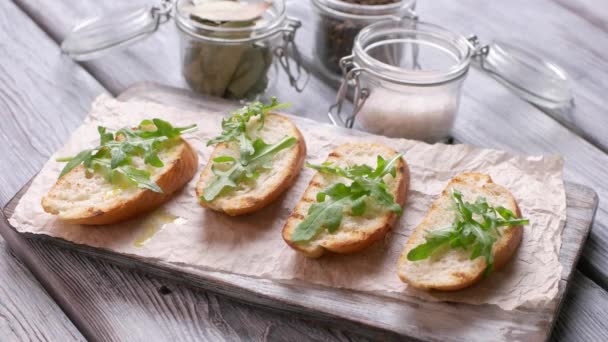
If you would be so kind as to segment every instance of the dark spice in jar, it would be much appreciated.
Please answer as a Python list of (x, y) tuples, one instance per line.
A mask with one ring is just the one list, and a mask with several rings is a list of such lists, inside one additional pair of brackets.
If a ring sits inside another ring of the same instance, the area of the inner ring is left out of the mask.
[[(347, 20), (332, 17), (321, 12), (319, 23), (316, 34), (317, 50), (323, 64), (331, 72), (339, 74), (341, 71), (339, 64), (341, 58), (350, 55), (352, 51), (355, 37), (361, 29), (374, 21), (362, 19)], [(385, 5), (399, 2), (402, 0), (339, 0), (341, 2), (358, 5), (365, 5), (370, 6)]]

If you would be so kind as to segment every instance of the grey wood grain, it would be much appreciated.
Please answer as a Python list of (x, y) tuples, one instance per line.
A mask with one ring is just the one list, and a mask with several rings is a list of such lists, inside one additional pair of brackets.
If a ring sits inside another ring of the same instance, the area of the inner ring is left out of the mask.
[[(506, 150), (524, 154), (558, 154), (565, 158), (565, 179), (592, 187), (601, 199), (608, 198), (608, 184), (605, 180), (608, 175), (608, 155), (603, 151), (556, 120), (516, 96), (489, 76), (472, 69), (464, 85), (464, 93), (452, 135), (458, 141), (480, 146)], [(517, 7), (511, 2), (487, 2), (472, 0), (461, 2), (440, 0), (420, 2), (418, 9), (423, 19), (443, 25), (455, 30), (484, 34), (488, 32), (492, 37), (506, 39), (513, 36), (522, 37), (530, 30), (540, 35), (553, 37), (552, 44), (558, 47), (565, 43), (559, 40), (561, 32), (549, 24), (538, 28), (534, 20), (526, 24), (516, 23), (523, 9), (528, 20), (536, 14), (541, 22), (549, 21), (570, 20), (580, 14), (570, 14), (554, 9), (557, 5), (543, 1), (517, 2)], [(608, 287), (608, 202), (601, 200), (590, 238), (583, 253), (582, 263), (586, 274), (606, 288)], [(311, 25), (304, 26), (300, 39), (310, 39), (313, 35), (315, 18), (308, 1), (290, 1), (291, 11)], [(608, 117), (602, 111), (594, 114), (597, 120), (593, 126), (600, 135), (605, 136), (608, 129)], [(581, 68), (579, 77), (595, 78), (596, 73), (601, 74), (605, 64), (596, 72), (597, 63), (588, 62), (588, 69)], [(598, 85), (597, 89), (590, 89), (588, 95), (602, 97), (608, 85)], [(311, 50), (303, 52), (307, 60), (312, 61), (316, 58)], [(555, 55), (569, 56), (570, 48)], [(546, 50), (547, 55), (554, 56), (553, 50)], [(578, 112), (582, 120), (588, 113)], [(538, 47), (529, 41), (523, 43)], [(594, 37), (600, 33), (589, 32)]]
[[(0, 154), (2, 158), (0, 165), (0, 182), (6, 186), (0, 187), (0, 198), (3, 203), (18, 190), (19, 185), (35, 174), (54, 149), (64, 141), (72, 130), (76, 128), (86, 113), (94, 96), (105, 91), (94, 79), (67, 57), (61, 55), (55, 43), (51, 40), (23, 13), (10, 2), (3, 1), (0, 5), (0, 40), (3, 47), (0, 50), (0, 82), (3, 86), (0, 92), (0, 103), (2, 122), (0, 129)], [(86, 88), (90, 91), (79, 91)]]
[(53, 300), (45, 291), (23, 264), (12, 256), (4, 240), (0, 236), (0, 273), (2, 277), (0, 281), (0, 338), (4, 341), (47, 341), (51, 340), (64, 341), (84, 341), (84, 337), (79, 332)]
[[(124, 51), (113, 52), (109, 55), (99, 59), (83, 63), (86, 69), (113, 94), (117, 95), (133, 83), (145, 81), (153, 81), (175, 86), (186, 87), (181, 73), (179, 36), (176, 27), (172, 21), (162, 25), (157, 33)], [(21, 7), (44, 28), (55, 41), (59, 43), (64, 39), (74, 25), (89, 17), (98, 15), (131, 6), (152, 5), (160, 2), (153, 0), (138, 0), (120, 3), (112, 0), (65, 2), (50, 2), (42, 0), (17, 0), (16, 3)], [(279, 72), (279, 76), (272, 93), (283, 101), (293, 103), (288, 111), (292, 113), (302, 113), (320, 120), (325, 118), (326, 104), (334, 99), (334, 90), (323, 82), (312, 77), (302, 95), (289, 86), (288, 80), (283, 72)], [(316, 100), (306, 102), (298, 101), (303, 96), (308, 96)], [(305, 51), (309, 47), (302, 47)]]
[[(598, 303), (606, 303), (608, 300), (608, 293), (596, 284), (585, 277), (579, 272), (575, 272), (570, 290), (566, 293), (566, 297), (562, 307), (560, 319), (558, 320), (552, 335), (552, 340), (559, 341), (604, 341), (608, 340), (608, 321), (604, 318), (608, 317), (608, 306), (604, 305), (598, 305)], [(603, 316), (603, 319), (596, 319)]]
[[(489, 338), (508, 340), (514, 335), (530, 340), (545, 340), (549, 334), (564, 292), (585, 240), (597, 205), (597, 197), (592, 190), (578, 185), (566, 184), (568, 211), (560, 257), (563, 269), (559, 295), (554, 301), (530, 310), (503, 311), (492, 306), (474, 306), (461, 304), (433, 303), (409, 298), (405, 301), (397, 301), (391, 298), (335, 289), (322, 288), (301, 284), (289, 286), (266, 280), (182, 267), (167, 263), (124, 255), (76, 244), (42, 235), (29, 235), (32, 239), (50, 241), (93, 256), (113, 261), (121, 265), (176, 279), (261, 305), (302, 313), (339, 324), (348, 321), (376, 329), (385, 329), (393, 333), (413, 338), (437, 340), (485, 340)], [(185, 90), (147, 83), (132, 86), (118, 98), (124, 101), (142, 100), (155, 102), (189, 110), (226, 111), (232, 104), (209, 97), (197, 96)], [(304, 131), (313, 129), (320, 123), (308, 119), (292, 117), (297, 126)], [(6, 207), (5, 213), (9, 218), (19, 199), (28, 190), (26, 185)], [(358, 135), (363, 133), (336, 127), (336, 133)], [(397, 317), (417, 317), (407, 324)], [(462, 329), (463, 326), (472, 326), (468, 329)]]
[[(38, 143), (30, 142), (36, 137), (42, 137), (49, 132), (57, 132), (64, 135), (56, 140), (63, 140), (71, 128), (62, 129), (62, 126), (56, 123), (58, 117), (69, 122), (74, 119), (73, 126), (85, 113), (89, 104), (87, 97), (97, 95), (88, 85), (89, 81), (77, 81), (82, 71), (69, 64), (66, 72), (60, 59), (47, 61), (49, 56), (59, 56), (58, 49), (50, 52), (46, 41), (40, 42), (40, 33), (32, 34), (19, 35), (18, 31), (25, 25), (24, 31), (32, 30), (26, 23), (22, 23), (18, 14), (7, 10), (11, 3), (3, 2), (1, 6), (8, 14), (2, 18), (6, 26), (13, 22), (13, 26), (1, 29), (11, 32), (8, 38), (2, 37), (4, 42), (10, 42), (13, 50), (13, 41), (17, 42), (15, 46), (22, 49), (3, 54), (1, 66), (4, 70), (15, 69), (17, 73), (33, 75), (32, 79), (24, 84), (20, 78), (12, 74), (1, 81), (3, 91), (13, 95), (6, 97), (6, 102), (14, 102), (14, 117), (8, 120), (15, 120), (20, 124), (28, 122), (31, 111), (37, 111), (44, 121), (43, 125), (35, 124), (25, 126), (32, 129), (34, 138), (28, 137), (15, 126), (8, 126), (6, 130), (2, 130), (4, 141), (13, 141), (14, 146), (34, 144), (38, 148), (52, 150), (58, 146), (54, 141), (55, 137), (50, 137), (51, 141), (50, 146), (45, 147), (46, 142)], [(78, 316), (82, 312), (93, 310), (107, 311), (105, 315), (120, 314), (123, 320), (112, 320), (107, 326), (105, 320), (101, 320), (98, 336), (107, 338), (121, 334), (129, 335), (131, 325), (136, 325), (146, 320), (155, 319), (152, 309), (141, 309), (141, 316), (135, 318), (131, 314), (130, 305), (125, 304), (126, 300), (121, 300), (120, 292), (123, 287), (130, 286), (128, 272), (85, 258), (83, 262), (88, 268), (100, 270), (89, 274), (82, 280), (72, 274), (80, 271), (73, 266), (75, 257), (70, 254), (60, 255), (62, 250), (45, 245), (40, 245), (31, 263), (41, 265), (38, 275), (48, 280), (46, 286), (56, 290), (54, 297), (68, 299), (73, 297), (72, 310), (74, 316)], [(110, 64), (106, 67), (105, 82), (115, 84), (112, 93), (116, 93), (132, 82), (120, 80), (128, 75), (132, 81), (159, 79), (167, 84), (173, 81), (163, 81), (162, 76), (148, 77), (154, 73), (165, 73), (168, 80), (175, 75), (164, 63), (147, 65), (145, 59), (160, 55), (165, 47), (157, 45), (156, 50), (149, 51), (149, 56), (140, 56), (140, 60), (129, 65), (129, 68), (118, 68), (121, 64), (116, 65)], [(22, 169), (18, 166), (39, 153), (31, 147), (18, 150), (22, 155), (11, 160), (1, 174), (14, 173), (2, 179), (1, 202), (5, 202), (10, 194), (15, 192), (39, 167), (45, 157), (41, 157), (33, 164)], [(45, 21), (38, 19), (39, 23), (48, 30), (55, 26), (69, 27), (75, 22), (68, 22), (62, 18), (77, 10), (78, 6), (92, 6), (90, 13), (98, 13), (97, 2), (71, 2), (68, 7), (65, 3), (53, 2), (56, 7), (66, 12), (57, 11), (57, 16)], [(577, 321), (583, 329), (586, 325), (590, 334), (596, 334), (589, 340), (604, 340), (597, 328), (602, 326), (596, 322), (603, 317), (593, 316), (586, 320)], [(284, 328), (279, 325), (269, 324), (270, 337), (277, 337), (273, 332), (284, 332), (278, 336), (287, 339), (295, 331), (304, 331), (301, 327)], [(50, 266), (42, 261), (51, 258), (64, 267), (62, 271), (48, 272), (45, 268)], [(182, 329), (178, 322), (174, 324), (165, 324), (158, 321), (158, 326), (169, 331)], [(608, 305), (598, 296), (596, 301), (587, 301), (585, 307), (596, 304), (600, 308)], [(43, 116), (44, 111), (55, 108), (62, 109), (59, 116)], [(39, 9), (28, 10), (29, 13), (38, 12), (42, 18), (45, 12), (52, 12), (53, 8), (47, 8), (43, 6)], [(157, 289), (150, 286), (141, 290), (134, 290), (133, 293), (153, 293)], [(51, 98), (59, 99), (46, 106), (37, 106), (36, 103), (49, 103), (44, 94)], [(68, 109), (72, 108), (74, 100), (82, 103), (82, 107), (76, 111)], [(84, 302), (87, 306), (79, 305), (78, 300), (89, 297), (94, 298)], [(573, 319), (585, 316), (575, 311), (571, 311)], [(54, 78), (69, 78), (64, 82), (53, 82)], [(30, 92), (34, 93), (35, 100), (29, 102), (28, 97)], [(318, 96), (317, 104), (326, 101), (324, 96)], [(489, 137), (482, 135), (475, 141), (482, 142)], [(198, 322), (202, 329), (214, 329), (205, 326), (203, 322)], [(112, 282), (104, 282), (108, 275), (112, 275)], [(76, 73), (76, 79), (69, 79), (71, 73)], [(237, 326), (231, 330), (240, 331), (244, 328)], [(111, 306), (114, 302), (121, 303), (118, 307)], [(2, 117), (4, 117), (7, 106), (3, 107)], [(158, 330), (150, 330), (149, 334), (154, 335)], [(478, 110), (483, 113), (483, 106), (478, 105)], [(329, 334), (322, 337), (329, 339), (333, 336)], [(480, 102), (489, 100), (480, 96)], [(295, 337), (303, 338), (302, 335), (294, 334)], [(490, 113), (490, 122), (495, 114)], [(35, 63), (26, 63), (31, 60), (38, 61)], [(95, 296), (101, 292), (104, 296)], [(574, 296), (576, 302), (580, 296)], [(141, 340), (148, 336), (139, 336)], [(559, 130), (555, 135), (560, 137)], [(499, 111), (500, 116), (506, 114)], [(577, 306), (570, 310), (578, 310)], [(90, 70), (90, 65), (84, 65)], [(24, 99), (19, 99), (18, 93)], [(577, 150), (575, 145), (571, 150)], [(586, 291), (583, 286), (580, 291)], [(79, 288), (85, 288), (81, 293)], [(155, 299), (154, 303), (161, 303)], [(46, 59), (40, 62), (39, 58)], [(24, 106), (21, 110), (18, 105)], [(71, 291), (65, 290), (70, 287)], [(4, 53), (5, 48), (0, 53)]]

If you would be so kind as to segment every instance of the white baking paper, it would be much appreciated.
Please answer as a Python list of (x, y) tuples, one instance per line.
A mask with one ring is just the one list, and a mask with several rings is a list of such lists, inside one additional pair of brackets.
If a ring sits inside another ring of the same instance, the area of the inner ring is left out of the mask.
[[(159, 210), (179, 218), (171, 223), (165, 224), (142, 245), (142, 236), (148, 235), (153, 217), (146, 217), (111, 226), (86, 227), (61, 223), (41, 209), (40, 200), (55, 182), (63, 164), (55, 161), (56, 157), (73, 155), (84, 148), (98, 144), (97, 126), (101, 125), (116, 129), (137, 124), (141, 119), (159, 117), (180, 126), (196, 122), (200, 128), (188, 138), (200, 155), (201, 171), (212, 149), (205, 145), (206, 141), (220, 132), (221, 117), (218, 113), (190, 112), (146, 102), (121, 102), (102, 94), (94, 103), (91, 113), (63, 147), (45, 165), (19, 203), (10, 222), (18, 231), (51, 236), (120, 253), (202, 269), (226, 272), (290, 282), (309, 282), (326, 286), (366, 291), (393, 297), (410, 296), (475, 304), (494, 304), (508, 311), (521, 306), (534, 307), (548, 303), (557, 295), (561, 269), (558, 259), (566, 210), (561, 157), (519, 156), (496, 150), (481, 149), (466, 145), (431, 145), (415, 141), (374, 136), (354, 136), (345, 130), (299, 118), (293, 118), (305, 137), (308, 149), (308, 161), (318, 163), (323, 161), (330, 150), (342, 143), (357, 141), (374, 141), (383, 143), (403, 152), (410, 167), (411, 183), (404, 214), (386, 239), (359, 253), (350, 255), (326, 255), (319, 259), (308, 259), (296, 253), (285, 244), (281, 235), (282, 226), (307, 186), (313, 174), (312, 170), (304, 169), (293, 187), (274, 203), (254, 214), (241, 217), (231, 217), (199, 207), (194, 189), (198, 175), (171, 201)], [(524, 228), (523, 241), (514, 258), (507, 266), (471, 288), (453, 293), (429, 293), (408, 288), (396, 275), (396, 263), (409, 234), (421, 220), (433, 201), (453, 176), (464, 171), (475, 171), (489, 174), (495, 181), (511, 190), (524, 215), (531, 223)]]

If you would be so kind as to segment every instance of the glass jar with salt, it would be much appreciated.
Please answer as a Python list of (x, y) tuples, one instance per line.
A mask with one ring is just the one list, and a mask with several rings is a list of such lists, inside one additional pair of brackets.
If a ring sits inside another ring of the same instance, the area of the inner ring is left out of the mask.
[(63, 51), (79, 61), (101, 57), (111, 50), (127, 46), (156, 32), (161, 24), (173, 19), (178, 29), (181, 43), (182, 73), (189, 86), (199, 93), (227, 98), (252, 100), (264, 93), (270, 86), (279, 68), (284, 69), (293, 88), (301, 92), (308, 79), (308, 74), (301, 64), (295, 41), (295, 34), (301, 25), (298, 20), (287, 17), (285, 0), (162, 0), (158, 5), (140, 8), (123, 9), (87, 20), (72, 31), (61, 45)]
[[(544, 107), (561, 107), (571, 102), (571, 94), (566, 73), (556, 65), (542, 59), (526, 50), (502, 43), (493, 43), (483, 47), (475, 36), (468, 38), (435, 25), (412, 19), (383, 20), (366, 27), (356, 37), (351, 55), (343, 58), (340, 63), (344, 75), (335, 104), (331, 106), (328, 115), (333, 123), (351, 128), (355, 126), (369, 132), (389, 136), (436, 142), (448, 137), (453, 126), (460, 102), (462, 85), (467, 75), (471, 62), (497, 79), (528, 101)], [(355, 89), (352, 93), (353, 107), (351, 114), (343, 113), (342, 108), (351, 86)]]

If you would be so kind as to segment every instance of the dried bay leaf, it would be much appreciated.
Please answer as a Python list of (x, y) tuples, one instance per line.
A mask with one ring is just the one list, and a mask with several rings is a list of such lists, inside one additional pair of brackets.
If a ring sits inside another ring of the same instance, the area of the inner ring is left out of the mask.
[(271, 2), (245, 3), (241, 2), (221, 0), (222, 1), (210, 1), (200, 2), (196, 5), (192, 7), (190, 15), (204, 21), (219, 22), (249, 22), (260, 18), (268, 9), (271, 5)]

